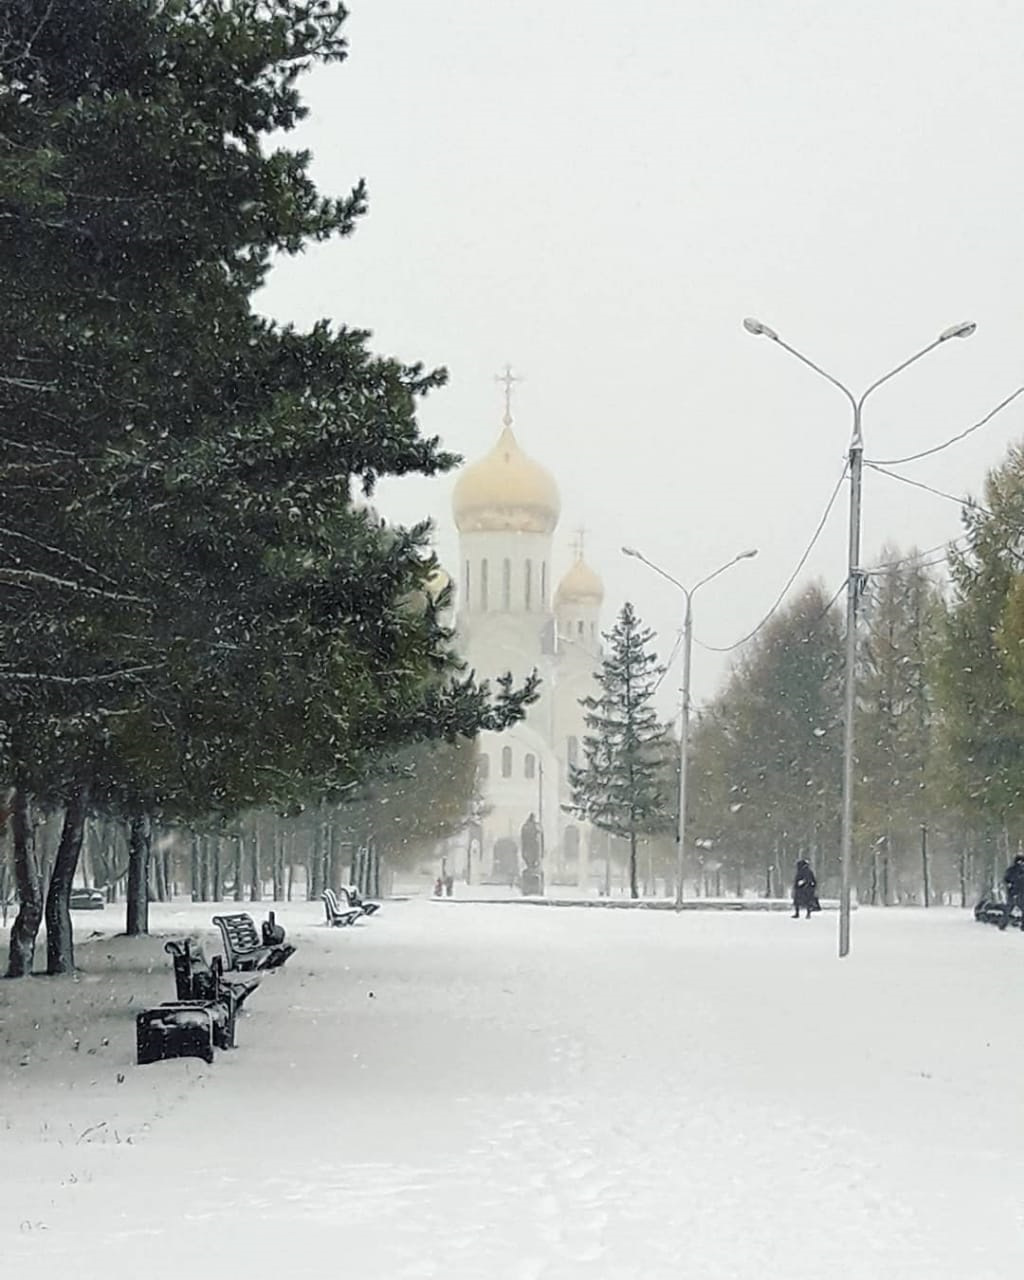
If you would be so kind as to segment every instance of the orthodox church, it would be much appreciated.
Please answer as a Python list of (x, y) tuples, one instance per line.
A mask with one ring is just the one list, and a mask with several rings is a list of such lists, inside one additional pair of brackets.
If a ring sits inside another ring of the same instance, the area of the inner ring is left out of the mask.
[(491, 451), (460, 472), (453, 493), (453, 514), (461, 548), (455, 594), (457, 643), (470, 668), (481, 678), (493, 678), (510, 670), (518, 684), (535, 669), (541, 677), (540, 695), (523, 722), (502, 733), (483, 733), (479, 743), (483, 804), (468, 838), (460, 838), (461, 852), (451, 851), (457, 868), (467, 869), (470, 881), (513, 884), (531, 853), (523, 847), (523, 827), (534, 816), (545, 884), (588, 884), (600, 834), (568, 812), (570, 766), (580, 762), (585, 725), (579, 700), (595, 691), (594, 671), (600, 666), (602, 582), (583, 558), (582, 534), (576, 545), (573, 563), (557, 585), (552, 580), (555, 538), (560, 514), (559, 490), (550, 472), (524, 452), (513, 431), (510, 396), (512, 376), (506, 371), (503, 427)]

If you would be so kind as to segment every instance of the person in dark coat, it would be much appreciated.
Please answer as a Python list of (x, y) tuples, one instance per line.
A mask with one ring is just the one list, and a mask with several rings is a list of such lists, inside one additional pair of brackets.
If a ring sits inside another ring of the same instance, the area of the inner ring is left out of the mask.
[[(1006, 892), (1006, 899), (1002, 917), (997, 928), (1004, 930), (1009, 922), (1014, 907), (1019, 908), (1024, 918), (1024, 853), (1018, 853), (1004, 874), (1003, 881)], [(1024, 927), (1024, 919), (1021, 926)]]
[(799, 918), (801, 909), (806, 909), (806, 919), (810, 918), (812, 911), (820, 910), (820, 906), (817, 896), (816, 878), (808, 862), (804, 859), (800, 859), (797, 863), (793, 887), (793, 901), (794, 909), (793, 918)]

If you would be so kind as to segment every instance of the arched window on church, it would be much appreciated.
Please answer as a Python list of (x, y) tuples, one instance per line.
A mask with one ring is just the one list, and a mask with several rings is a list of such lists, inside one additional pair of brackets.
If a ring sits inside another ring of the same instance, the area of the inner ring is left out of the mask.
[(501, 766), (502, 778), (510, 778), (512, 775), (512, 751), (510, 747), (506, 746), (502, 749)]
[(540, 587), (541, 603), (542, 608), (546, 606), (548, 594), (547, 587), (547, 565), (546, 561), (542, 561), (541, 566), (541, 583)]
[(580, 619), (577, 624), (577, 633), (579, 637), (584, 637), (584, 622)]
[(486, 780), (490, 775), (490, 761), (489, 756), (485, 753), (481, 753), (478, 759), (478, 775), (481, 780)]
[(524, 598), (525, 608), (528, 612), (532, 610), (532, 597), (533, 593), (532, 570), (532, 560), (526, 559), (524, 567)]
[(464, 568), (464, 596), (468, 607), (472, 607), (471, 592), (471, 572), (470, 561), (466, 560)]
[(567, 760), (569, 765), (575, 767), (578, 763), (578, 740), (576, 736), (570, 735), (567, 740)]
[(527, 753), (524, 758), (524, 775), (526, 779), (530, 780), (534, 779), (536, 772), (536, 757), (531, 753)]
[(511, 610), (511, 561), (508, 557), (503, 560), (502, 573), (502, 609), (507, 612)]
[(595, 624), (591, 622), (590, 627), (590, 638), (592, 642), (596, 639), (595, 631)]
[(489, 606), (488, 603), (488, 563), (485, 558), (480, 565), (480, 603), (481, 611), (487, 611)]

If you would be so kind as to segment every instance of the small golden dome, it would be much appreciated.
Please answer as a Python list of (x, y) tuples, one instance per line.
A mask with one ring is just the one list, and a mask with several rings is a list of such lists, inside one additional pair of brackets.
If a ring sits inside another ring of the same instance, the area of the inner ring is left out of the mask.
[(556, 526), (560, 510), (560, 499), (555, 481), (546, 469), (527, 456), (520, 447), (510, 427), (506, 424), (495, 446), (484, 458), (464, 469), (456, 482), (453, 497), (453, 511), (456, 525), (460, 532), (507, 531), (550, 533)]
[(600, 604), (604, 596), (604, 590), (602, 581), (580, 556), (564, 576), (558, 585), (555, 595), (556, 606), (568, 603), (577, 603)]

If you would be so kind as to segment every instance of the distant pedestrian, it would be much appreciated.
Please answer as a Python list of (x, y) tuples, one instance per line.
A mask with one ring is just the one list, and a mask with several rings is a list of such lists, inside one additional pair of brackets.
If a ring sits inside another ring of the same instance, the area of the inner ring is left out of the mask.
[(793, 901), (794, 909), (793, 918), (799, 918), (801, 909), (806, 910), (806, 919), (810, 918), (812, 911), (820, 911), (820, 904), (817, 895), (817, 887), (815, 875), (808, 862), (804, 858), (797, 861), (793, 889)]
[[(1004, 874), (1003, 881), (1006, 892), (1006, 900), (1004, 906), (1003, 915), (998, 926), (1000, 930), (1004, 930), (1009, 922), (1014, 907), (1019, 908), (1024, 918), (1024, 853), (1018, 853)], [(1024, 928), (1024, 919), (1021, 926)]]

